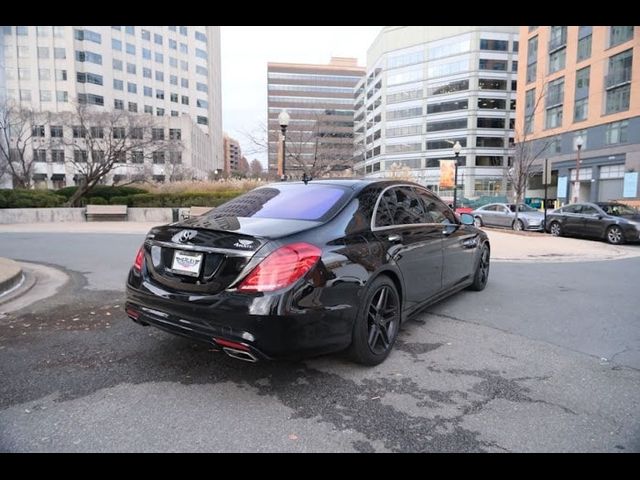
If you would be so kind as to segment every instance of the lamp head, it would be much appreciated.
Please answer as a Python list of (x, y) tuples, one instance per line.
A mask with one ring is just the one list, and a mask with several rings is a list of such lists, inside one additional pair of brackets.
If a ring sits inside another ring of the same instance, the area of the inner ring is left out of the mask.
[(286, 110), (286, 109), (281, 111), (278, 117), (279, 125), (284, 128), (288, 126), (290, 118), (290, 116)]
[(579, 135), (576, 139), (575, 142), (577, 149), (581, 149), (581, 148), (583, 145), (584, 141), (583, 137)]
[(460, 141), (456, 141), (453, 147), (454, 154), (457, 156), (458, 156), (462, 148), (460, 143), (458, 142)]

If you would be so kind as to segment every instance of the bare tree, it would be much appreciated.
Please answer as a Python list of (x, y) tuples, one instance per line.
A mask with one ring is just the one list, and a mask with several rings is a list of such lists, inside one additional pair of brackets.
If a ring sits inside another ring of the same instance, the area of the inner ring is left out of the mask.
[(28, 189), (32, 187), (33, 167), (36, 159), (33, 154), (34, 134), (44, 136), (44, 125), (36, 127), (34, 120), (34, 111), (24, 108), (10, 99), (5, 99), (0, 105), (0, 178), (5, 175), (11, 175), (14, 187)]
[(66, 114), (65, 125), (73, 125), (73, 138), (52, 138), (53, 143), (62, 144), (73, 148), (72, 163), (81, 176), (79, 187), (69, 200), (67, 205), (74, 206), (98, 184), (105, 180), (107, 175), (130, 159), (132, 163), (127, 170), (138, 170), (142, 173), (148, 160), (153, 159), (155, 163), (163, 163), (169, 151), (177, 152), (182, 150), (182, 142), (177, 139), (169, 139), (165, 137), (165, 130), (152, 116), (127, 112), (123, 110), (104, 111), (92, 108), (86, 105), (77, 105), (74, 113)]
[[(321, 114), (316, 114), (300, 120), (305, 121), (300, 128), (295, 129), (290, 125), (286, 135), (286, 164), (287, 172), (298, 170), (313, 178), (317, 178), (345, 170), (351, 167), (353, 160), (353, 134), (348, 117), (343, 119), (332, 110), (326, 110)], [(281, 134), (279, 130), (269, 131), (268, 126), (262, 123), (253, 133), (244, 132), (252, 149), (248, 153), (269, 152), (269, 143), (279, 142)]]
[(533, 129), (533, 123), (535, 115), (539, 111), (546, 93), (545, 87), (543, 87), (539, 95), (534, 98), (531, 106), (525, 105), (525, 112), (524, 121), (522, 132), (516, 128), (514, 132), (513, 162), (506, 172), (506, 178), (511, 184), (515, 205), (516, 203), (514, 226), (518, 225), (518, 205), (523, 202), (530, 177), (534, 174), (536, 170), (532, 168), (535, 161), (539, 159), (549, 147), (550, 143), (548, 140), (534, 140), (530, 138), (530, 133)]
[(250, 166), (251, 177), (258, 178), (260, 177), (263, 172), (263, 168), (261, 163), (259, 160), (255, 159), (251, 161)]

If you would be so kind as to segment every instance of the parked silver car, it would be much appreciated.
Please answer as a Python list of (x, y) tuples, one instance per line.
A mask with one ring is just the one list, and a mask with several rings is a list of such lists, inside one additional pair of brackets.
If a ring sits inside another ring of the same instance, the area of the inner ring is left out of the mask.
[(475, 225), (479, 227), (485, 226), (495, 226), (509, 228), (516, 230), (544, 230), (544, 213), (533, 208), (525, 204), (518, 204), (518, 220), (515, 219), (516, 205), (507, 203), (491, 203), (483, 206), (471, 212), (475, 220)]

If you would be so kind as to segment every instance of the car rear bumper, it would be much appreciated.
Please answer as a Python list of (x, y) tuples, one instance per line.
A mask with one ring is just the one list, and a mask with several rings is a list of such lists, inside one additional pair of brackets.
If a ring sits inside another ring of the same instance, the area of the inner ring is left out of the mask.
[(207, 343), (217, 349), (233, 348), (245, 350), (258, 360), (302, 357), (344, 350), (350, 344), (353, 324), (357, 302), (330, 307), (316, 305), (311, 308), (301, 308), (299, 303), (294, 306), (290, 295), (253, 295), (224, 292), (214, 297), (187, 301), (160, 289), (155, 284), (150, 291), (143, 282), (139, 289), (127, 284), (125, 310), (130, 318), (140, 325), (151, 325), (167, 332)]

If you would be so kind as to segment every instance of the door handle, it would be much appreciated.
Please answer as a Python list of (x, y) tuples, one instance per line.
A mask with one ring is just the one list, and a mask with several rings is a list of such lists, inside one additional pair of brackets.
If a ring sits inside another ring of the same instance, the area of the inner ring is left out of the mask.
[(402, 239), (401, 235), (398, 234), (388, 235), (388, 241), (392, 243), (398, 243), (402, 241)]

